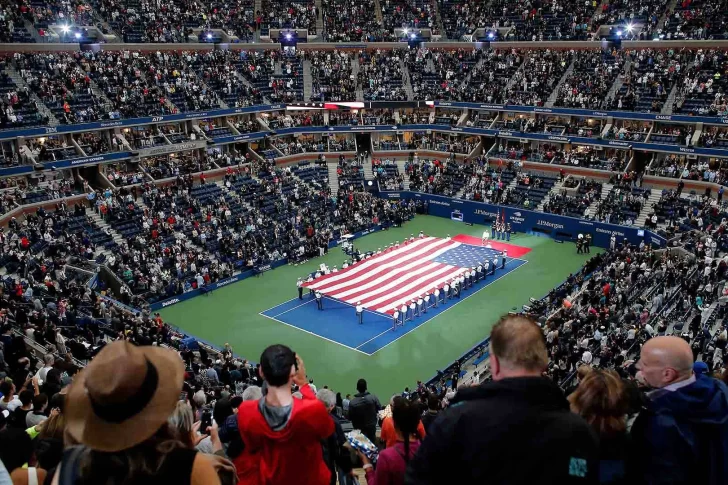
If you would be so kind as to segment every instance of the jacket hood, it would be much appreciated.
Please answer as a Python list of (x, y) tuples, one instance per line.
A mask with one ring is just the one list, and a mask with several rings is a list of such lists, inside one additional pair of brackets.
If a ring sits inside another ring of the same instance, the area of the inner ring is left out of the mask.
[(529, 406), (547, 410), (558, 410), (569, 409), (569, 405), (561, 389), (548, 378), (540, 377), (519, 377), (515, 378), (508, 378), (498, 381), (490, 381), (475, 387), (467, 387), (459, 389), (450, 404), (483, 399), (497, 398), (506, 401), (526, 402)]
[(239, 430), (249, 430), (256, 435), (278, 440), (287, 438), (291, 432), (290, 422), (293, 418), (296, 411), (295, 400), (291, 406), (280, 408), (273, 408), (266, 405), (260, 401), (249, 401), (242, 403), (239, 408), (237, 416)]
[(701, 375), (696, 377), (695, 383), (672, 392), (667, 392), (650, 402), (654, 412), (670, 414), (682, 418), (691, 422), (707, 424), (726, 424), (728, 420), (728, 387), (722, 382), (710, 377)]

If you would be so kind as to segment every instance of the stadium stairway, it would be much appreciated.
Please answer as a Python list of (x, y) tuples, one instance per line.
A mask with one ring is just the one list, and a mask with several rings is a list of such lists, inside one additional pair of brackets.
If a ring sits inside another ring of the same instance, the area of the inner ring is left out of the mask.
[(337, 170), (337, 163), (327, 163), (328, 177), (330, 189), (332, 194), (338, 194), (339, 184)]
[(383, 25), (383, 16), (380, 1), (378, 0), (374, 0), (375, 10), (375, 14), (376, 20), (379, 25)]
[(660, 199), (662, 194), (660, 190), (655, 190), (653, 189), (650, 194), (640, 213), (635, 221), (635, 225), (638, 227), (643, 227), (648, 216), (651, 213), (654, 206)]
[(23, 24), (26, 30), (29, 32), (36, 43), (42, 43), (47, 42), (47, 39), (43, 39), (33, 23), (27, 19), (23, 19)]
[(408, 100), (415, 100), (414, 91), (411, 83), (409, 70), (407, 68), (404, 59), (400, 59), (400, 63), (401, 69), (403, 73), (404, 87), (407, 94)]
[(657, 25), (664, 25), (668, 14), (675, 11), (675, 9), (678, 3), (677, 0), (670, 0), (668, 3), (667, 7), (664, 9), (663, 14), (660, 18), (657, 23)]
[(311, 101), (312, 89), (312, 83), (311, 62), (308, 60), (303, 60), (303, 80), (304, 100)]
[(397, 159), (396, 164), (400, 173), (405, 175), (404, 176), (404, 189), (405, 191), (410, 190), (410, 182), (409, 178), (406, 173), (405, 164), (406, 164), (406, 160)]
[(673, 86), (661, 110), (661, 114), (666, 115), (670, 115), (672, 114), (678, 90), (678, 83), (676, 82)]
[(565, 81), (573, 72), (574, 68), (575, 59), (574, 58), (562, 76), (550, 95), (545, 104), (546, 107), (553, 107), (558, 97), (560, 90), (561, 86)]
[[(27, 89), (30, 94), (30, 99), (35, 102), (35, 103), (38, 108), (38, 112), (42, 115), (48, 117), (50, 127), (51, 126), (56, 126), (60, 124), (59, 120), (54, 115), (50, 109), (43, 103), (33, 91), (32, 89)], [(5, 67), (6, 72), (18, 88), (22, 88), (27, 86), (27, 84), (17, 70), (9, 63)]]
[(626, 74), (617, 76), (610, 90), (607, 94), (605, 98), (607, 101), (615, 98), (616, 94), (618, 93), (624, 82), (624, 80), (628, 78), (631, 68), (631, 61), (627, 60), (623, 66), (623, 72)]
[(478, 61), (470, 70), (464, 79), (461, 85), (461, 87), (467, 87), (469, 84), (472, 77), (473, 73), (478, 72), (479, 72), (482, 66), (485, 62), (485, 61), (484, 57), (478, 60)]
[[(235, 69), (234, 73), (237, 78), (241, 81), (241, 83), (253, 91), (254, 87), (241, 73), (236, 70)], [(263, 96), (263, 98), (266, 103), (270, 103), (270, 98), (267, 96)], [(259, 31), (256, 31), (256, 35), (259, 35)]]
[[(358, 59), (358, 57), (354, 56), (351, 62), (351, 70), (352, 74), (351, 75), (353, 79), (358, 80), (358, 74), (360, 69), (360, 65)], [(357, 82), (356, 89), (355, 99), (360, 101), (364, 100), (363, 90), (360, 83)]]
[(613, 187), (613, 184), (606, 183), (602, 185), (602, 191), (599, 198), (592, 202), (586, 210), (584, 216), (586, 219), (593, 218), (596, 214), (596, 210), (601, 201), (607, 198)]
[(508, 93), (514, 85), (516, 81), (516, 80), (519, 76), (518, 74), (525, 69), (525, 65), (527, 64), (524, 60), (513, 74), (508, 81), (505, 87), (503, 92), (504, 92)]
[(365, 181), (374, 180), (375, 177), (372, 168), (371, 162), (369, 161), (365, 161), (363, 165), (363, 169), (365, 178)]
[(105, 94), (101, 88), (97, 85), (93, 79), (89, 77), (89, 85), (93, 94), (93, 96), (97, 98), (104, 105), (103, 107), (107, 112), (112, 110), (114, 105)]
[[(320, 0), (315, 0), (315, 4), (317, 13), (316, 26), (316, 32), (319, 39), (322, 39), (324, 30), (323, 14), (322, 1)], [(304, 80), (305, 78), (305, 66), (304, 68)], [(309, 99), (307, 96), (303, 99)]]
[[(96, 210), (88, 210), (86, 213), (89, 218), (92, 219), (95, 224), (104, 231), (109, 233), (116, 244), (120, 245), (127, 241), (105, 221), (99, 214)], [(108, 258), (112, 253), (110, 250), (103, 247), (101, 247), (98, 253), (103, 254)]]
[(441, 39), (445, 39), (447, 37), (439, 7), (439, 2), (435, 1), (432, 4), (434, 8), (434, 14), (435, 26), (437, 30), (441, 35)]
[(563, 181), (558, 180), (551, 189), (542, 200), (539, 204), (535, 210), (538, 212), (542, 212), (544, 207), (548, 202), (552, 194), (559, 194), (564, 184), (572, 175), (567, 175)]

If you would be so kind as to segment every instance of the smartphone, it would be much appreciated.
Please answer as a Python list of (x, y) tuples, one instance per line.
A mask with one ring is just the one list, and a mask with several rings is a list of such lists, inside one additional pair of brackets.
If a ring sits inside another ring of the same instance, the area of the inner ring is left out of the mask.
[(179, 398), (179, 401), (183, 401), (186, 402), (187, 400), (187, 392), (185, 391), (181, 391)]
[(203, 410), (201, 418), (201, 424), (199, 430), (202, 434), (207, 434), (207, 429), (212, 426), (212, 416), (210, 410)]
[(296, 371), (298, 371), (298, 362), (297, 355), (294, 351), (293, 356), (294, 354), (294, 366)]

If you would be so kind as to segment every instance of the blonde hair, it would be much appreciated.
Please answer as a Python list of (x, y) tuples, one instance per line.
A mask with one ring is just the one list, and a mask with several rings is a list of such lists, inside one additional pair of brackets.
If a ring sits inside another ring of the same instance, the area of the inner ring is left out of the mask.
[(174, 410), (168, 418), (167, 422), (170, 428), (172, 435), (190, 448), (194, 448), (194, 443), (192, 437), (192, 433), (194, 422), (193, 412), (191, 406), (186, 401), (178, 401)]
[(626, 416), (628, 405), (624, 383), (616, 372), (609, 370), (592, 369), (583, 379), (577, 388), (568, 398), (572, 412), (579, 414), (602, 436), (623, 433), (626, 429)]

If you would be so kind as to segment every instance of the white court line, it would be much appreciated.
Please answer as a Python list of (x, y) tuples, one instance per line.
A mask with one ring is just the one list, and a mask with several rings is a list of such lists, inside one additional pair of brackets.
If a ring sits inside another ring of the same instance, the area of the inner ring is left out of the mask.
[(299, 300), (298, 299), (297, 297), (293, 298), (292, 298), (286, 301), (276, 305), (275, 306), (262, 311), (263, 312), (259, 312), (262, 314), (269, 311), (287, 304), (295, 300)]
[(299, 327), (285, 322), (269, 316), (259, 312), (260, 315), (295, 329), (299, 330), (308, 334), (322, 339), (335, 344), (339, 345), (348, 349), (353, 350), (367, 356), (372, 355), (334, 340), (329, 339), (318, 334), (309, 331)]
[(305, 302), (294, 307), (277, 314), (273, 316), (277, 317), (291, 311), (315, 301), (315, 298), (312, 298)]
[[(379, 348), (370, 354), (366, 354), (372, 356), (383, 349), (412, 332), (422, 327), (431, 321), (436, 319), (446, 312), (453, 308), (458, 304), (477, 294), (477, 293), (503, 278), (513, 273), (523, 265), (522, 265), (517, 268), (491, 281), (476, 291), (454, 303), (440, 313), (416, 327), (401, 335), (385, 345)], [(528, 263), (528, 261), (517, 258), (508, 258), (511, 259), (518, 259), (525, 262), (524, 265)], [(388, 332), (384, 332), (377, 337), (385, 334)], [(508, 265), (509, 261), (507, 261), (506, 266)]]

